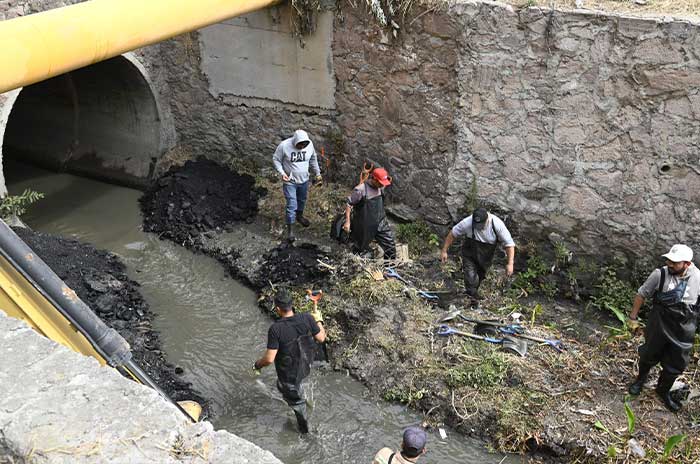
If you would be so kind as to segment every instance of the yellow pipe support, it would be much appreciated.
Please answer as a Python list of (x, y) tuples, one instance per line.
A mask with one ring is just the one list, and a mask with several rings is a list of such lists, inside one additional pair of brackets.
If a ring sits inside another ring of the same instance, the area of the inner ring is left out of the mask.
[(281, 0), (91, 0), (86, 2), (0, 22), (0, 94), (10, 90), (28, 85), (92, 64), (114, 57), (126, 52), (171, 38), (175, 36), (277, 4)]
[(10, 316), (24, 321), (41, 334), (75, 351), (94, 358), (102, 365), (106, 365), (106, 361), (76, 327), (71, 324), (26, 278), (19, 273), (15, 267), (2, 256), (0, 256), (0, 308)]

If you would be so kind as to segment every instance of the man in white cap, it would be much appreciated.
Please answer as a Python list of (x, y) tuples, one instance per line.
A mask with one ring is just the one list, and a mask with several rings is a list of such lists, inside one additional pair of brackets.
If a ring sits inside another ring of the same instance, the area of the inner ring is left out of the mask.
[(641, 307), (646, 299), (653, 298), (652, 308), (644, 332), (645, 342), (639, 349), (639, 373), (635, 381), (629, 386), (629, 393), (636, 396), (640, 393), (647, 379), (650, 369), (659, 362), (663, 368), (657, 383), (656, 392), (669, 410), (678, 411), (682, 406), (671, 397), (670, 390), (676, 378), (683, 373), (689, 362), (689, 354), (694, 342), (698, 311), (698, 297), (700, 293), (700, 271), (692, 262), (693, 252), (687, 245), (677, 244), (664, 256), (667, 265), (654, 270), (640, 288), (634, 299), (627, 327), (633, 330), (639, 328), (638, 315)]
[(306, 228), (311, 224), (303, 215), (309, 187), (309, 167), (316, 176), (316, 182), (320, 183), (322, 179), (314, 147), (307, 133), (302, 130), (296, 130), (293, 136), (282, 141), (278, 146), (273, 156), (273, 163), (283, 182), (283, 190), (286, 201), (285, 219), (287, 226), (287, 238), (289, 242), (294, 242), (293, 225), (296, 221)]
[(394, 451), (390, 448), (383, 448), (374, 457), (373, 464), (409, 464), (416, 463), (421, 456), (426, 452), (427, 433), (422, 427), (416, 426), (411, 426), (404, 430), (401, 449)]

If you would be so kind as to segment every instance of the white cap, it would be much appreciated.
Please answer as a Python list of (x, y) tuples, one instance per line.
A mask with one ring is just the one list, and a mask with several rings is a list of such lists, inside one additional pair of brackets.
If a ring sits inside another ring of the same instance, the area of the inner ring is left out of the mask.
[(662, 256), (673, 262), (681, 262), (686, 261), (690, 262), (693, 258), (693, 252), (691, 248), (685, 245), (681, 244), (674, 244), (668, 253), (663, 255)]

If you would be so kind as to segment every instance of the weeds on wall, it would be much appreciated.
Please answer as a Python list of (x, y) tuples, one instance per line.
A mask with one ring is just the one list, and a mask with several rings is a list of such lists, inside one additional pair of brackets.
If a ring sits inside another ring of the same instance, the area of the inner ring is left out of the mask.
[(8, 195), (0, 201), (0, 217), (7, 219), (21, 216), (26, 213), (26, 209), (32, 204), (44, 198), (44, 194), (30, 189), (25, 189), (21, 195)]
[(292, 23), (292, 29), (294, 34), (301, 37), (309, 35), (315, 31), (316, 25), (316, 18), (318, 13), (321, 9), (321, 4), (320, 0), (291, 0), (292, 15), (291, 19)]

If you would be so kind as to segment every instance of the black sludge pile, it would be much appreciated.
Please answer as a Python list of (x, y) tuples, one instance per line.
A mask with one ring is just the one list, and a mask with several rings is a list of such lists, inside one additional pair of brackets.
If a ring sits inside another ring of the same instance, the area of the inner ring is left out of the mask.
[(297, 247), (284, 244), (273, 249), (263, 257), (263, 263), (259, 272), (257, 285), (261, 288), (265, 286), (270, 282), (274, 284), (280, 283), (288, 285), (300, 285), (313, 283), (324, 279), (328, 274), (318, 267), (318, 260), (326, 257), (315, 245), (304, 243)]
[(183, 166), (172, 168), (154, 183), (139, 200), (144, 218), (144, 231), (157, 233), (180, 244), (191, 244), (198, 234), (205, 231), (220, 229), (227, 230), (237, 221), (251, 221), (257, 213), (259, 197), (267, 192), (262, 189), (255, 189), (253, 177), (236, 173), (221, 165), (209, 160), (200, 159), (196, 161), (187, 161)]

